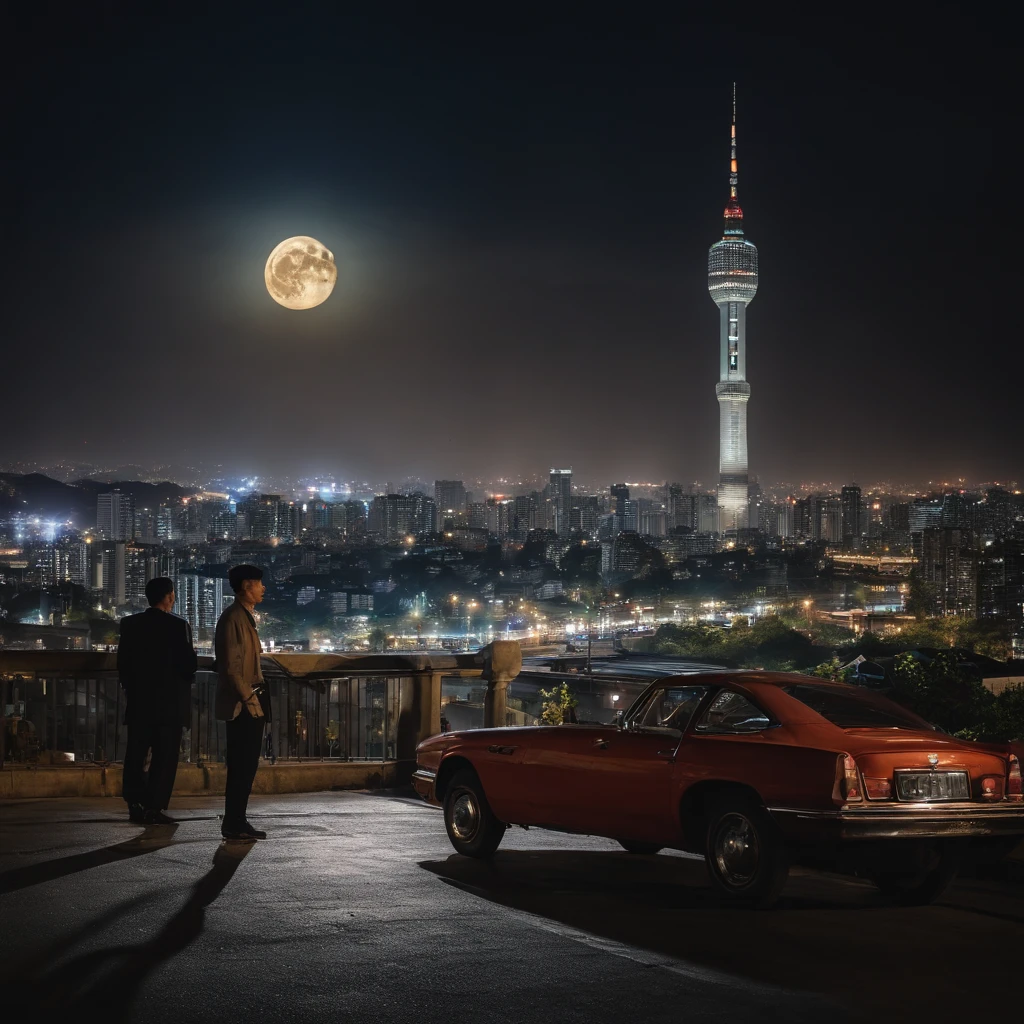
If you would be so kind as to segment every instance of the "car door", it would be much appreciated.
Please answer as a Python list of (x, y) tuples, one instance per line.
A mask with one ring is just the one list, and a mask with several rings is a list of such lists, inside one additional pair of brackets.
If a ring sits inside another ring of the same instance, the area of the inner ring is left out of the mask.
[(524, 823), (573, 830), (578, 830), (583, 808), (594, 805), (593, 788), (587, 773), (588, 758), (594, 750), (609, 743), (619, 731), (615, 726), (563, 725), (536, 729), (522, 754), (519, 774), (523, 795)]
[(677, 686), (656, 690), (625, 728), (564, 726), (554, 730), (526, 754), (537, 792), (544, 805), (547, 819), (541, 823), (570, 830), (625, 839), (667, 842), (679, 825), (673, 799), (673, 759), (682, 731), (707, 690), (707, 686)]
[(751, 757), (756, 757), (752, 748), (762, 743), (764, 732), (778, 723), (748, 695), (728, 687), (722, 687), (708, 697), (692, 720), (692, 726), (686, 730), (677, 750), (674, 768), (675, 792), (683, 795), (688, 787), (700, 781), (751, 777), (755, 779), (757, 773), (750, 768)]
[(599, 787), (601, 804), (609, 827), (601, 833), (612, 837), (670, 845), (681, 837), (674, 766), (677, 749), (691, 719), (709, 692), (708, 685), (673, 684), (655, 689), (643, 707), (634, 712), (626, 727), (603, 747), (597, 747), (591, 754), (588, 767)]

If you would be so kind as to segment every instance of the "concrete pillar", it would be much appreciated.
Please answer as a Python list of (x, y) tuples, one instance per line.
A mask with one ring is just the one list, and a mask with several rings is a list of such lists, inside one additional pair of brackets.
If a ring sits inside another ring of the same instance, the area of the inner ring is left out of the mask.
[(479, 652), (483, 660), (482, 678), (487, 682), (484, 707), (484, 728), (502, 727), (506, 726), (507, 689), (509, 684), (520, 672), (522, 665), (521, 647), (518, 641), (510, 641), (496, 640)]
[(411, 679), (411, 692), (408, 703), (403, 699), (399, 715), (397, 742), (397, 755), (400, 761), (414, 759), (416, 746), (424, 739), (440, 733), (441, 671), (415, 673)]

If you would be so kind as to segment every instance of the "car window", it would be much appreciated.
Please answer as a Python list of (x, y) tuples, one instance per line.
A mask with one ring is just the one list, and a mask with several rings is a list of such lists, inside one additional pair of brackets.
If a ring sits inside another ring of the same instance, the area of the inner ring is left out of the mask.
[(855, 689), (850, 694), (835, 689), (806, 684), (785, 687), (785, 692), (794, 697), (833, 724), (841, 728), (900, 728), (918, 730), (934, 728), (893, 703), (873, 695), (863, 694)]
[(710, 733), (746, 733), (762, 731), (773, 723), (766, 714), (744, 695), (733, 691), (724, 690), (716, 696), (695, 727), (697, 732)]
[(656, 690), (647, 703), (633, 719), (633, 724), (640, 728), (668, 728), (681, 732), (685, 729), (701, 701), (708, 691), (708, 686), (680, 686)]

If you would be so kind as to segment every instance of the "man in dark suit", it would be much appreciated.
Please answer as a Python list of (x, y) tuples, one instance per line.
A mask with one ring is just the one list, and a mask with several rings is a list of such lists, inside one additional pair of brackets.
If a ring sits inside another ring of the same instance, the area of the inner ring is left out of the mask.
[[(191, 628), (187, 621), (171, 613), (175, 600), (173, 581), (165, 576), (149, 580), (144, 591), (151, 606), (144, 613), (127, 617), (121, 621), (117, 661), (120, 683), (126, 695), (125, 723), (128, 727), (128, 739), (123, 768), (123, 795), (129, 809), (129, 820), (150, 824), (167, 824), (174, 820), (162, 813), (169, 803), (176, 773), (183, 727), (190, 725), (191, 687), (197, 667), (197, 658), (193, 645)], [(152, 751), (148, 776), (144, 769), (146, 755)]]

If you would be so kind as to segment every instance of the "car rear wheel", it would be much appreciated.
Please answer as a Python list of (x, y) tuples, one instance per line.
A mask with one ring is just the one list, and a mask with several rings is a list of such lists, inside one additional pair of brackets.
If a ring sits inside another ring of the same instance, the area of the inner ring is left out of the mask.
[(466, 856), (483, 859), (491, 857), (499, 846), (506, 830), (506, 824), (495, 817), (488, 804), (479, 778), (472, 769), (463, 769), (456, 773), (447, 787), (444, 800), (444, 820), (449, 839), (457, 852)]
[(788, 877), (788, 863), (785, 847), (776, 825), (766, 810), (751, 799), (737, 797), (723, 800), (713, 807), (709, 819), (705, 857), (710, 877), (718, 891), (732, 902), (759, 908), (768, 907), (775, 903)]
[(663, 847), (653, 843), (637, 842), (619, 839), (617, 841), (622, 848), (628, 853), (636, 855), (654, 855), (661, 851)]
[(919, 869), (907, 871), (877, 871), (872, 876), (872, 880), (887, 902), (905, 906), (919, 906), (929, 904), (938, 898), (955, 878), (960, 865), (961, 858), (959, 848), (947, 843), (931, 851)]

